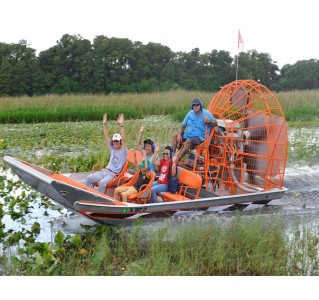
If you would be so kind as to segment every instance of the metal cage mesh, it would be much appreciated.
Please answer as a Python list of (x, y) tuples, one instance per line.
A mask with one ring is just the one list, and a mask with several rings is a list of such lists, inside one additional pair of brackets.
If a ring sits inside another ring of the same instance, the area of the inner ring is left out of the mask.
[(252, 192), (260, 190), (269, 190), (273, 188), (282, 188), (288, 152), (288, 134), (286, 121), (281, 106), (273, 93), (266, 87), (252, 80), (237, 80), (223, 87), (214, 97), (207, 108), (218, 121), (218, 126), (215, 130), (209, 149), (205, 168), (209, 173), (212, 169), (216, 174), (216, 178), (221, 186), (232, 194)]

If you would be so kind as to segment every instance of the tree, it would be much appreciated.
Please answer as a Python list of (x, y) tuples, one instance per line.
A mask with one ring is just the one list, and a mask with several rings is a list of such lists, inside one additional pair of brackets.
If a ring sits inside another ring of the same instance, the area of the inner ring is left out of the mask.
[(17, 96), (26, 95), (33, 96), (33, 91), (34, 77), (37, 71), (37, 63), (36, 59), (35, 50), (28, 47), (27, 42), (28, 41), (22, 40), (17, 44), (10, 44), (10, 45), (1, 43), (0, 46), (0, 95)]
[(314, 89), (319, 88), (319, 61), (314, 59), (309, 59), (311, 60), (306, 60), (298, 61), (293, 65), (286, 65), (282, 67), (279, 83), (279, 88), (283, 90), (302, 89)]
[(310, 89), (319, 88), (319, 64), (317, 60), (298, 61), (295, 65), (286, 65), (279, 71), (277, 63), (273, 61), (268, 53), (259, 53), (255, 50), (240, 53), (238, 57), (232, 58), (228, 52), (213, 50), (202, 55), (197, 47), (188, 52), (172, 52), (169, 47), (156, 43), (151, 42), (145, 45), (139, 41), (133, 42), (128, 39), (116, 38), (109, 38), (103, 35), (95, 37), (93, 44), (79, 35), (73, 35), (65, 34), (54, 46), (42, 52), (36, 57), (35, 50), (28, 47), (27, 42), (23, 40), (16, 44), (8, 44), (0, 43), (0, 95), (18, 96), (23, 95), (39, 95), (47, 93), (99, 93), (148, 92), (180, 88), (191, 90), (217, 91), (226, 84), (235, 80), (237, 63), (238, 58), (238, 79), (253, 79), (275, 90)]
[(277, 65), (272, 60), (269, 54), (265, 53), (259, 53), (255, 50), (251, 50), (247, 52), (241, 52), (238, 59), (239, 63), (238, 74), (238, 79), (252, 79), (261, 83), (271, 89), (276, 88), (278, 81), (278, 76), (279, 70)]
[[(82, 38), (81, 36), (71, 35), (66, 34), (56, 43), (58, 44), (39, 54), (39, 64), (42, 71), (46, 78), (45, 82), (47, 92), (55, 92), (62, 89), (65, 93), (72, 92), (76, 93), (91, 92), (93, 82), (92, 79), (93, 75), (92, 62), (92, 47), (90, 41)], [(77, 88), (76, 92), (74, 89), (75, 85)]]
[(127, 86), (131, 81), (129, 67), (129, 60), (130, 52), (133, 46), (131, 41), (127, 39), (111, 38), (104, 36), (97, 36), (93, 42), (93, 68), (94, 92), (102, 92), (106, 93), (113, 92), (121, 92), (121, 86)]

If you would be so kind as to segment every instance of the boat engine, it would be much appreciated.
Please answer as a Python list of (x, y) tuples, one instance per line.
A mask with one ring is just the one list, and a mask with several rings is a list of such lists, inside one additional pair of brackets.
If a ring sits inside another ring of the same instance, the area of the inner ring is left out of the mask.
[(246, 193), (268, 190), (275, 187), (282, 189), (288, 151), (288, 135), (286, 121), (281, 107), (275, 96), (264, 86), (252, 80), (240, 80), (227, 85), (218, 92), (209, 104), (208, 109), (217, 120), (218, 125), (215, 129), (209, 148), (209, 157), (205, 160), (207, 170), (217, 172), (219, 176), (213, 176), (224, 188), (229, 190), (231, 194)]

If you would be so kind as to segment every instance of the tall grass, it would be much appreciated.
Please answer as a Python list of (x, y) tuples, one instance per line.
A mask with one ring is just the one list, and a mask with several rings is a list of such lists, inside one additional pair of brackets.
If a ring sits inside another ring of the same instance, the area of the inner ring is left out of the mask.
[(148, 230), (143, 227), (136, 225), (129, 229), (100, 227), (93, 233), (83, 236), (64, 236), (60, 231), (55, 239), (55, 246), (46, 247), (33, 245), (33, 250), (37, 249), (37, 255), (28, 255), (30, 247), (21, 248), (22, 258), (13, 260), (13, 268), (6, 271), (13, 275), (108, 275), (168, 276), (172, 275), (189, 276), (240, 275), (287, 275), (288, 256), (285, 233), (280, 222), (264, 223), (258, 218), (248, 220), (239, 216), (225, 221), (217, 218), (213, 218), (209, 221), (187, 223), (176, 227), (171, 224)]
[(310, 122), (314, 125), (318, 125), (319, 117), (319, 90), (309, 90), (305, 91), (298, 91), (282, 92), (275, 94), (283, 108), (284, 113), (287, 120), (296, 123), (293, 125), (298, 126), (299, 121), (306, 122)]
[(245, 276), (318, 275), (318, 232), (314, 232), (304, 227), (298, 227), (287, 237), (284, 224), (279, 220), (268, 220), (259, 216), (251, 217), (244, 217), (238, 214), (232, 218), (224, 218), (212, 217), (208, 220), (195, 221), (174, 224), (175, 220), (158, 227), (147, 228), (137, 224), (130, 228), (115, 228), (103, 226), (98, 226), (84, 235), (75, 235), (71, 236), (58, 232), (54, 239), (54, 245), (42, 243), (27, 243), (19, 250), (20, 256), (9, 260), (7, 255), (0, 257), (5, 275), (79, 275), (112, 276), (116, 275), (129, 276), (223, 276)]
[(104, 112), (108, 112), (110, 119), (115, 120), (121, 111), (125, 116), (132, 119), (149, 115), (165, 115), (178, 113), (182, 111), (184, 115), (187, 110), (189, 110), (191, 99), (196, 96), (200, 97), (207, 106), (213, 97), (210, 93), (184, 91), (180, 91), (160, 92), (148, 94), (123, 94), (97, 95), (63, 95), (65, 96), (51, 95), (38, 97), (0, 98), (0, 123), (22, 123), (51, 122), (83, 120), (99, 120)]
[[(51, 95), (36, 97), (0, 98), (0, 123), (28, 123), (49, 122), (95, 120), (100, 120), (101, 116), (104, 112), (108, 112), (110, 119), (115, 120), (121, 111), (127, 118), (134, 119), (143, 117), (149, 115), (169, 115), (173, 116), (175, 120), (182, 120), (189, 108), (191, 99), (196, 96), (200, 97), (206, 108), (214, 96), (213, 93), (193, 91), (178, 90), (176, 91), (136, 94), (85, 95)], [(305, 91), (281, 92), (276, 95), (283, 108), (286, 117), (288, 121), (317, 121), (319, 113), (319, 90)]]

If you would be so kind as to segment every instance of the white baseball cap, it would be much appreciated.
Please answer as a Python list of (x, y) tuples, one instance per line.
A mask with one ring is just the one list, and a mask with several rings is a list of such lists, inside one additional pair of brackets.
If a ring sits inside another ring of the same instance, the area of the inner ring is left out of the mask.
[(112, 141), (116, 141), (114, 140), (119, 141), (121, 140), (121, 135), (117, 133), (116, 132), (113, 136)]

